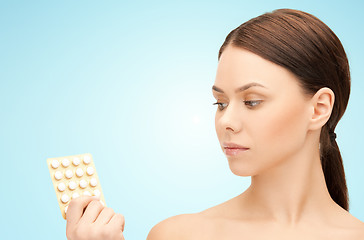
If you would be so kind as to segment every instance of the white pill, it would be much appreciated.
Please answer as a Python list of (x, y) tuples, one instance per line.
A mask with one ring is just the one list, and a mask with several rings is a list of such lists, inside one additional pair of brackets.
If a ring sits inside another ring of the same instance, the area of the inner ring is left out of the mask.
[(61, 171), (56, 171), (54, 175), (55, 179), (58, 180), (62, 179), (63, 175)]
[(67, 203), (70, 199), (68, 195), (67, 194), (63, 194), (61, 198), (61, 200), (63, 203)]
[(89, 176), (93, 175), (94, 173), (94, 168), (90, 166), (91, 167), (87, 167), (86, 171)]
[(53, 159), (51, 163), (51, 165), (54, 169), (58, 168), (60, 164), (58, 160), (57, 159)]
[(69, 179), (73, 177), (73, 171), (69, 169), (65, 172), (66, 179), (67, 177)]
[(100, 196), (101, 194), (101, 192), (97, 189), (95, 190), (93, 191), (95, 192), (93, 192), (95, 196)]
[(85, 191), (84, 193), (83, 191), (83, 195), (90, 196), (91, 196), (91, 193), (89, 191)]
[(80, 163), (80, 159), (77, 157), (76, 156), (73, 160), (73, 165), (78, 166)]
[(62, 159), (62, 166), (64, 167), (68, 167), (70, 165), (70, 161), (66, 158), (64, 159)]
[(97, 181), (96, 178), (91, 178), (90, 183), (91, 186), (94, 187), (97, 185)]
[(78, 168), (77, 167), (76, 174), (78, 177), (82, 177), (84, 173), (83, 169), (82, 168)]
[(85, 155), (87, 156), (84, 156), (83, 162), (86, 164), (89, 164), (91, 161), (91, 157), (89, 155)]
[(76, 182), (72, 181), (71, 180), (68, 184), (68, 186), (70, 190), (74, 190), (77, 186)]
[(65, 184), (63, 182), (59, 184), (58, 185), (57, 187), (60, 192), (63, 192), (66, 188)]
[(83, 179), (82, 179), (79, 184), (81, 188), (86, 188), (87, 186), (87, 181)]
[(78, 198), (80, 196), (79, 193), (76, 192), (72, 194), (72, 199)]
[(65, 212), (66, 215), (68, 209), (68, 205), (67, 205), (64, 210)]

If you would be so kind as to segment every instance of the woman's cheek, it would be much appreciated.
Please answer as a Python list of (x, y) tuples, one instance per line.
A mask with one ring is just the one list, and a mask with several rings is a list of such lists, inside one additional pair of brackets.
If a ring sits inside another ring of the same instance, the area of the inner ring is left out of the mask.
[(304, 118), (302, 108), (302, 106), (298, 104), (291, 104), (290, 107), (282, 108), (274, 108), (269, 111), (265, 113), (265, 119), (261, 117), (261, 129), (260, 133), (257, 133), (264, 142), (264, 146), (267, 153), (274, 155), (281, 155), (288, 154), (287, 150), (288, 151), (296, 151), (297, 144), (301, 144), (302, 128), (305, 126), (302, 120)]

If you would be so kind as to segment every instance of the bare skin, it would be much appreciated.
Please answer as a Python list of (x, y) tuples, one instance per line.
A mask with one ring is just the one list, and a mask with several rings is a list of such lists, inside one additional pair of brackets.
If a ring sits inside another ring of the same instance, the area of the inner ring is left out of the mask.
[[(231, 171), (237, 176), (251, 176), (251, 186), (240, 195), (221, 204), (195, 214), (183, 214), (169, 218), (156, 225), (149, 233), (147, 240), (180, 239), (224, 239), (228, 240), (247, 239), (331, 239), (344, 239), (355, 240), (364, 239), (364, 224), (333, 201), (327, 189), (319, 155), (319, 140), (321, 128), (329, 119), (335, 98), (334, 94), (330, 88), (322, 88), (313, 96), (304, 95), (295, 76), (285, 69), (266, 60), (248, 51), (228, 45), (219, 61), (213, 94), (220, 106), (216, 113), (215, 124), (217, 135), (223, 151), (223, 142), (232, 142), (250, 149), (235, 155), (226, 155)], [(253, 86), (242, 92), (234, 91), (251, 82), (259, 83), (265, 87)]]
[(240, 205), (240, 195), (226, 202), (208, 209), (199, 213), (191, 214), (185, 214), (174, 216), (163, 221), (153, 227), (148, 236), (147, 240), (165, 240), (169, 239), (180, 240), (242, 240), (274, 239), (281, 240), (305, 240), (309, 239), (316, 240), (360, 240), (364, 239), (364, 224), (359, 220), (348, 213), (338, 214), (333, 221), (329, 221), (319, 225), (314, 223), (303, 223), (295, 225), (289, 225), (273, 221), (243, 220), (235, 218), (236, 214), (237, 205)]

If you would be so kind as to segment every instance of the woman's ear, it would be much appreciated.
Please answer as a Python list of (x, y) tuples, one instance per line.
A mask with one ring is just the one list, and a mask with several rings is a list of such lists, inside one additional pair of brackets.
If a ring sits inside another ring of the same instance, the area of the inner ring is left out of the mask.
[(319, 89), (312, 98), (310, 102), (310, 106), (312, 110), (312, 113), (310, 117), (309, 129), (312, 130), (316, 130), (324, 126), (329, 119), (330, 118), (334, 103), (335, 99), (335, 95), (334, 92), (329, 88), (325, 87), (320, 89)]

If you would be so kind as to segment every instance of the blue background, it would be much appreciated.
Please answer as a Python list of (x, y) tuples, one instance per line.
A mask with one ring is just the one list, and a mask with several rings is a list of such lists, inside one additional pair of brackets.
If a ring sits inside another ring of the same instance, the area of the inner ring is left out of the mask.
[(211, 91), (216, 72), (218, 51), (227, 34), (242, 23), (265, 12), (280, 8), (294, 8), (314, 14), (326, 23), (340, 38), (347, 52), (351, 66), (352, 80), (352, 91), (347, 111), (337, 128), (338, 142), (343, 156), (351, 202), (350, 212), (364, 222), (363, 158), (362, 153), (364, 129), (362, 125), (364, 77), (363, 60), (363, 2), (357, 1), (160, 1), (14, 1), (0, 2), (0, 97), (1, 207), (0, 231), (3, 239), (65, 239), (65, 223), (60, 212), (46, 164), (46, 158), (64, 156), (89, 152), (93, 155), (107, 204), (126, 217), (125, 239), (145, 239), (150, 229), (159, 222), (174, 215), (197, 212), (223, 202), (243, 192), (250, 185), (250, 178), (236, 177), (230, 170), (227, 161), (219, 146), (214, 127), (215, 106)]

